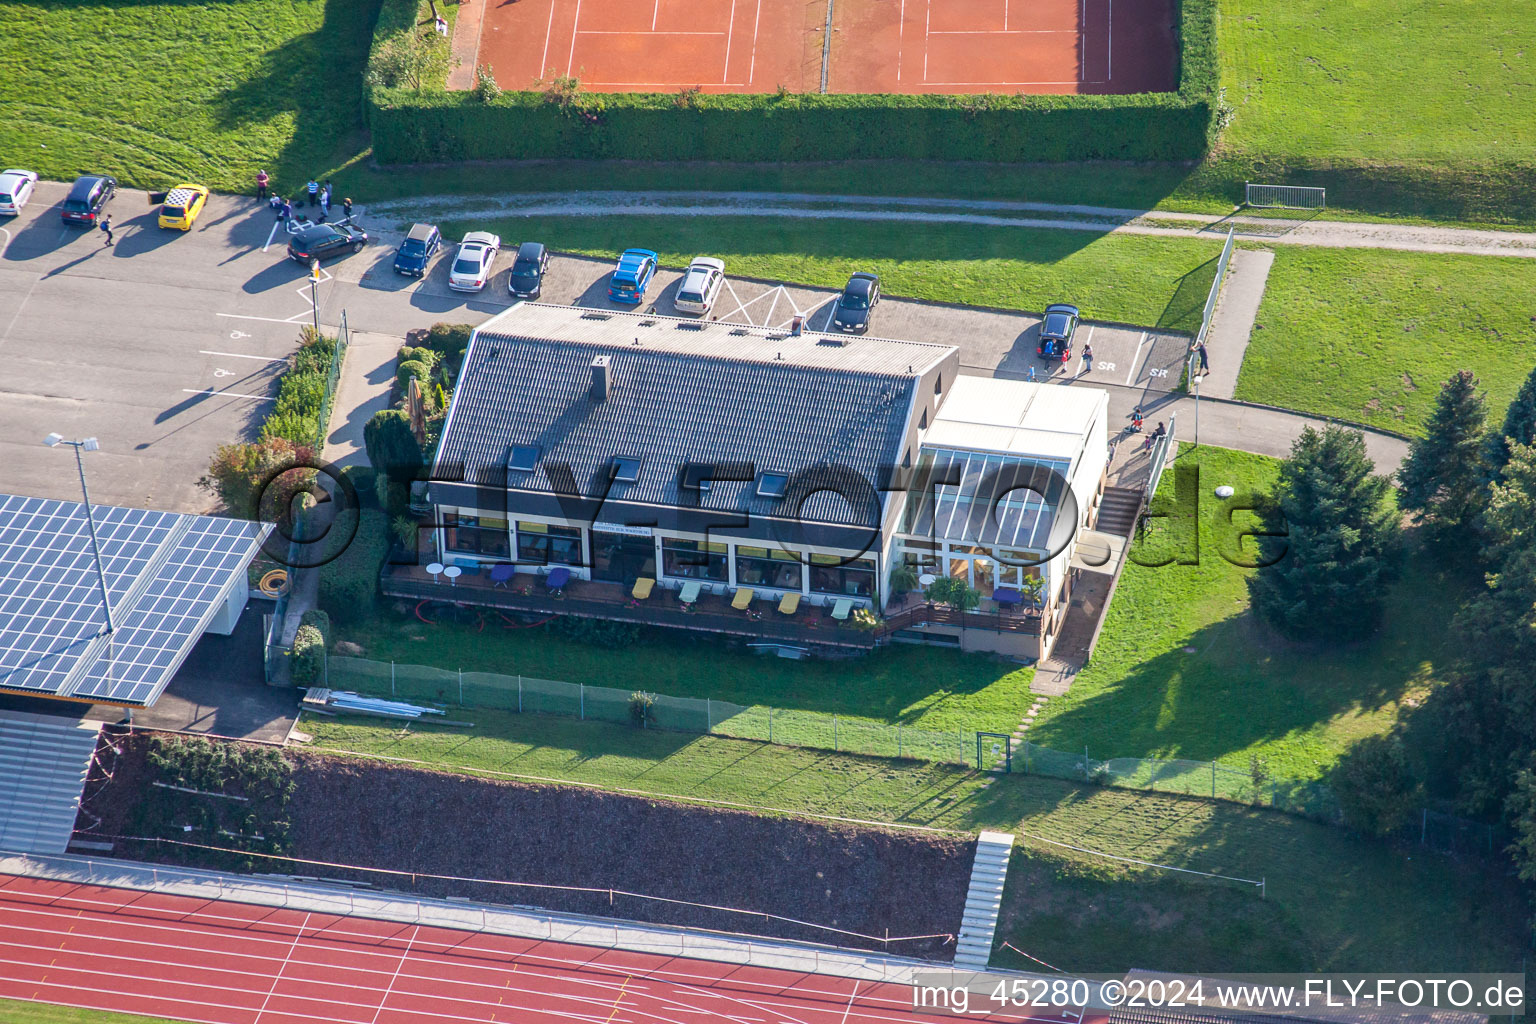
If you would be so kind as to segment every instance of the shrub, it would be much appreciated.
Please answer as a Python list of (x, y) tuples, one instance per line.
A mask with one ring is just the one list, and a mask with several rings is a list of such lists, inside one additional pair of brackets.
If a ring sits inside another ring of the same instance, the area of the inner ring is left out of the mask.
[(366, 73), (366, 83), (373, 88), (407, 88), (419, 91), (425, 87), (442, 88), (449, 72), (455, 64), (448, 41), (434, 32), (425, 34), (413, 30), (391, 37), (375, 48), (369, 60)]
[(637, 727), (646, 728), (655, 720), (655, 695), (642, 691), (636, 691), (631, 694), (629, 702), (629, 711), (631, 722)]
[(619, 649), (631, 646), (640, 638), (640, 628), (637, 624), (612, 620), (563, 615), (558, 615), (551, 621), (550, 628), (566, 638), (604, 648)]
[(357, 621), (371, 614), (375, 607), (378, 589), (378, 575), (387, 555), (389, 540), (386, 516), (375, 508), (348, 509), (338, 516), (337, 528), (346, 533), (355, 523), (356, 531), (351, 542), (338, 556), (323, 564), (319, 570), (319, 604), (328, 610), (335, 620), (351, 622)]
[(500, 96), (502, 91), (494, 76), (493, 70), (490, 65), (477, 65), (475, 69), (475, 78), (474, 93), (479, 100), (484, 103), (492, 103)]
[(303, 614), (300, 620), (302, 626), (312, 626), (320, 631), (323, 641), (327, 648), (331, 645), (332, 633), (330, 617), (325, 611), (319, 608), (313, 608)]
[(367, 454), (375, 470), (395, 482), (407, 481), (418, 478), (424, 465), (423, 454), (410, 425), (409, 416), (402, 410), (382, 410), (374, 415), (365, 427), (364, 437)]
[(414, 359), (399, 363), (396, 376), (396, 383), (401, 393), (402, 397), (407, 393), (410, 379), (415, 378), (424, 388), (430, 380), (431, 369), (429, 365)]
[(315, 625), (301, 625), (295, 635), (290, 657), (291, 679), (296, 686), (312, 686), (322, 678), (325, 653), (325, 640), (320, 630)]
[(919, 585), (919, 574), (916, 568), (904, 563), (899, 562), (893, 566), (890, 573), (890, 586), (893, 594), (899, 596), (907, 594)]
[(218, 495), (228, 512), (243, 518), (275, 522), (289, 512), (296, 495), (310, 489), (315, 470), (307, 468), (316, 462), (313, 450), (281, 437), (271, 437), (256, 443), (243, 443), (219, 446), (211, 462), (208, 473), (198, 483)]
[(1421, 803), (1423, 796), (1420, 785), (1412, 778), (1401, 741), (1395, 736), (1378, 736), (1367, 737), (1353, 746), (1334, 768), (1332, 782), (1346, 823), (1362, 831), (1376, 835), (1387, 835), (1401, 827)]
[(958, 611), (964, 612), (976, 608), (980, 601), (980, 591), (972, 587), (963, 579), (943, 575), (926, 589), (926, 596), (929, 601), (945, 604)]
[(456, 364), (461, 360), (468, 345), (473, 329), (472, 325), (460, 324), (437, 323), (430, 328), (425, 339), (426, 347), (444, 360), (451, 361)]

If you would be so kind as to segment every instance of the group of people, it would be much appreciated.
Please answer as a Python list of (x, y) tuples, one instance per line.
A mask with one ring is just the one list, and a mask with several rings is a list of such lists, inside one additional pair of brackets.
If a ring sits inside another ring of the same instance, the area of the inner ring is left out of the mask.
[[(294, 202), (274, 192), (268, 197), (270, 178), (265, 170), (259, 170), (256, 179), (257, 197), (259, 202), (265, 200), (279, 222), (288, 222), (292, 219), (295, 206), (302, 207), (306, 204), (319, 208), (319, 214), (314, 223), (323, 224), (328, 220), (332, 206), (332, 184), (327, 180), (323, 186), (316, 180), (311, 179)], [(352, 213), (352, 199), (346, 196), (342, 201), (343, 220), (350, 220)]]

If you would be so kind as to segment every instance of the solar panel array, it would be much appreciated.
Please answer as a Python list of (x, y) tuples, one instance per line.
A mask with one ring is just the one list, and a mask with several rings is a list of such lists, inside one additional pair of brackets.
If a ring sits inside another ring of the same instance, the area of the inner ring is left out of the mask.
[(0, 689), (125, 704), (153, 704), (245, 570), (271, 525), (245, 521), (105, 506), (93, 507), (104, 572), (116, 629), (108, 635), (83, 503), (0, 495)]

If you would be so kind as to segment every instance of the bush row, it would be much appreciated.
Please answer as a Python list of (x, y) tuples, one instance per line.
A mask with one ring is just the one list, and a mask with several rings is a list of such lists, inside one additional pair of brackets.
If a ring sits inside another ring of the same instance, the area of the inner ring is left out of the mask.
[[(1216, 99), (1215, 0), (1181, 0), (1179, 22), (1180, 52), (1179, 87), (1177, 92), (1133, 95), (1003, 95), (695, 94), (680, 102), (679, 94), (566, 94), (561, 103), (542, 92), (506, 92), (488, 102), (472, 91), (371, 89), (368, 97), (375, 160), (387, 164), (499, 159), (564, 158), (659, 160), (788, 161), (884, 158), (1005, 161), (1136, 160), (1194, 160), (1208, 149)], [(375, 46), (410, 24), (417, 0), (385, 0), (375, 35)]]
[(328, 410), (327, 393), (329, 375), (337, 344), (336, 338), (317, 335), (312, 328), (305, 327), (301, 337), (300, 348), (292, 358), (291, 366), (281, 377), (274, 408), (261, 428), (260, 441), (265, 442), (275, 438), (284, 438), (300, 446), (311, 446), (317, 450), (323, 447), (325, 426), (322, 420)]

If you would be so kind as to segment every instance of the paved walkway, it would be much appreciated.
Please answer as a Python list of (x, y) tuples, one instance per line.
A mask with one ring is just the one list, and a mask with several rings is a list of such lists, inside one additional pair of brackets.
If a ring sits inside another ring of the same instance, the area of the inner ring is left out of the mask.
[(1275, 255), (1272, 251), (1238, 249), (1233, 252), (1226, 279), (1214, 313), (1206, 342), (1211, 370), (1199, 381), (1202, 396), (1233, 399), (1240, 369), (1252, 333), (1267, 280)]
[(353, 331), (337, 386), (330, 426), (322, 458), (340, 468), (356, 465), (368, 466), (363, 429), (375, 413), (389, 408), (389, 396), (395, 377), (395, 362), (398, 351), (405, 342), (404, 338), (386, 334)]
[(748, 192), (576, 191), (488, 196), (429, 196), (379, 202), (365, 208), (369, 218), (401, 224), (430, 219), (460, 221), (512, 216), (605, 216), (624, 215), (727, 216), (971, 224), (985, 226), (1052, 228), (1108, 234), (1130, 234), (1214, 239), (1235, 227), (1239, 238), (1274, 244), (1536, 257), (1536, 233), (1385, 223), (1280, 219), (1239, 215), (1223, 216), (1032, 202)]

